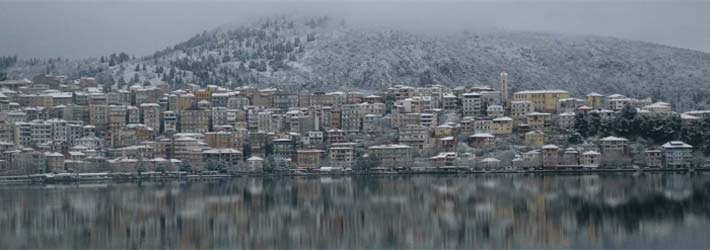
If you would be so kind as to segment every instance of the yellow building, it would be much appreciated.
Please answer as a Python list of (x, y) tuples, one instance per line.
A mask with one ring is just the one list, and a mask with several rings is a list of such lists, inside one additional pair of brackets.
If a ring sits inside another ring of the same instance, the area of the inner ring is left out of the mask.
[(235, 137), (232, 132), (220, 131), (218, 132), (209, 132), (205, 133), (205, 138), (207, 143), (209, 147), (214, 148), (231, 148), (235, 147)]
[(586, 105), (593, 108), (594, 109), (599, 109), (604, 107), (604, 96), (600, 94), (596, 93), (591, 93), (586, 96)]
[(532, 112), (527, 114), (527, 123), (530, 128), (535, 129), (541, 130), (545, 129), (545, 127), (550, 125), (551, 114), (549, 113)]
[(194, 97), (200, 100), (209, 100), (211, 95), (211, 92), (208, 90), (204, 90), (205, 89), (201, 90), (197, 90), (193, 92)]
[(530, 131), (525, 134), (525, 144), (529, 146), (540, 146), (544, 145), (544, 138), (545, 134), (543, 132), (537, 131)]
[(298, 168), (312, 169), (320, 167), (321, 163), (322, 156), (324, 155), (324, 151), (320, 150), (314, 150), (297, 150), (296, 155), (296, 164)]
[(195, 97), (192, 93), (187, 93), (189, 94), (185, 94), (177, 96), (176, 106), (176, 110), (179, 112), (186, 109), (193, 107), (193, 104), (196, 104)]
[(558, 103), (560, 99), (569, 98), (569, 94), (567, 91), (559, 90), (536, 90), (532, 91), (525, 91), (515, 92), (513, 96), (513, 101), (529, 101), (533, 103), (534, 110), (540, 112), (547, 112), (556, 113), (557, 109)]
[(493, 119), (494, 130), (494, 134), (499, 135), (508, 135), (512, 133), (513, 121), (513, 119), (509, 117), (500, 117)]

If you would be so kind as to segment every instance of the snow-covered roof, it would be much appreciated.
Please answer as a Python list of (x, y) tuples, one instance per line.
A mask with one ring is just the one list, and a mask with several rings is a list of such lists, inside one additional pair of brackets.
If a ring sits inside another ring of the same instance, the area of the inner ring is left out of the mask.
[(504, 116), (502, 117), (494, 118), (493, 121), (512, 121), (513, 119), (509, 117)]
[(475, 138), (490, 138), (495, 137), (495, 136), (489, 133), (478, 133), (474, 134), (468, 137)]
[(56, 152), (45, 152), (45, 156), (50, 157), (62, 157), (64, 156), (60, 153)]
[(559, 114), (559, 116), (575, 116), (575, 113), (571, 112), (566, 112)]
[(663, 148), (666, 149), (691, 149), (694, 147), (690, 145), (681, 141), (671, 141), (662, 145)]
[(689, 115), (684, 113), (682, 114), (681, 115), (681, 119), (688, 120), (698, 120), (701, 118), (691, 115)]
[(203, 153), (210, 154), (238, 154), (242, 153), (238, 150), (231, 148), (219, 148), (217, 149), (211, 149), (203, 151)]
[(600, 139), (600, 141), (628, 141), (627, 139), (619, 137), (610, 136)]
[(410, 149), (411, 147), (406, 145), (400, 144), (387, 144), (383, 145), (378, 145), (369, 147), (369, 149)]
[(547, 116), (551, 115), (551, 113), (535, 112), (531, 112), (526, 114), (529, 116)]
[(501, 161), (495, 158), (484, 158), (486, 159), (482, 159), (481, 162), (488, 163), (497, 163), (501, 162)]
[(523, 91), (516, 92), (513, 94), (538, 94), (555, 93), (568, 93), (568, 91), (562, 90), (527, 90)]
[(253, 156), (249, 158), (248, 157), (247, 161), (263, 161), (263, 158), (255, 156)]

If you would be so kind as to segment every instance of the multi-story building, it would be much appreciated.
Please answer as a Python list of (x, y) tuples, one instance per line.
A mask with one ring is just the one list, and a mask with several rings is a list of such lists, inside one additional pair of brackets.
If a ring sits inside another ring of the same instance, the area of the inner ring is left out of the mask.
[(209, 110), (201, 109), (191, 109), (182, 110), (179, 117), (180, 125), (180, 132), (197, 133), (204, 133), (209, 131), (210, 119), (211, 114), (210, 114)]
[(409, 125), (403, 128), (400, 128), (399, 133), (399, 143), (405, 145), (409, 146), (415, 149), (421, 149), (430, 148), (433, 146), (429, 132), (428, 128), (418, 125)]
[(353, 162), (355, 158), (355, 149), (356, 143), (333, 143), (330, 145), (329, 152), (330, 164), (336, 167), (342, 167), (346, 168), (351, 167)]
[(533, 105), (534, 110), (540, 112), (556, 113), (557, 111), (558, 103), (560, 99), (569, 98), (569, 92), (562, 90), (534, 90), (530, 91), (521, 91), (513, 93), (513, 101), (530, 101)]
[(541, 146), (545, 144), (545, 133), (544, 133), (540, 131), (534, 130), (529, 132), (525, 133), (525, 145), (531, 146), (533, 147), (537, 146)]
[(526, 122), (527, 114), (535, 111), (534, 110), (533, 103), (530, 101), (524, 100), (522, 101), (513, 101), (510, 103), (511, 107), (511, 117), (513, 118), (514, 122), (515, 125)]
[(601, 153), (604, 154), (616, 153), (619, 154), (625, 154), (627, 149), (628, 139), (617, 137), (612, 136), (608, 136), (599, 140), (599, 145), (601, 149)]
[(313, 169), (321, 167), (321, 161), (324, 154), (323, 150), (308, 149), (306, 150), (296, 150), (296, 157), (295, 162), (297, 167), (307, 169)]
[(204, 160), (207, 164), (222, 164), (227, 165), (224, 167), (232, 167), (237, 165), (243, 161), (243, 155), (241, 151), (231, 148), (220, 148), (216, 149), (209, 149), (202, 152)]
[(589, 151), (582, 153), (582, 154), (580, 158), (580, 164), (584, 167), (588, 167), (595, 168), (599, 166), (601, 162), (601, 155), (599, 152), (593, 151)]
[(384, 118), (380, 115), (374, 114), (368, 114), (363, 117), (363, 122), (362, 131), (368, 133), (375, 133), (382, 132), (384, 128), (383, 119)]
[(159, 104), (155, 103), (143, 103), (139, 106), (141, 117), (141, 122), (147, 126), (153, 129), (154, 132), (159, 133), (160, 131), (160, 125), (161, 121), (160, 112), (160, 108)]
[(127, 119), (127, 123), (130, 124), (137, 124), (141, 123), (141, 117), (139, 108), (134, 106), (128, 106), (126, 107)]
[(354, 104), (346, 104), (341, 106), (341, 128), (345, 131), (360, 131), (362, 123), (362, 118), (364, 114), (361, 109), (360, 105)]
[(504, 115), (504, 109), (502, 105), (489, 105), (487, 108), (486, 112), (487, 116), (492, 117), (500, 117)]
[(332, 143), (330, 144), (337, 143), (342, 143), (346, 142), (345, 136), (345, 132), (343, 130), (337, 129), (331, 129), (326, 132), (326, 136), (328, 143)]
[(368, 148), (368, 151), (371, 155), (379, 157), (381, 159), (382, 167), (397, 168), (406, 168), (410, 167), (413, 161), (412, 154), (412, 149), (410, 146), (398, 144), (388, 144), (382, 145), (372, 146)]
[(218, 132), (205, 132), (205, 140), (208, 146), (212, 148), (231, 148), (235, 147), (235, 135), (231, 132), (220, 131)]
[(478, 93), (465, 93), (461, 95), (462, 111), (462, 115), (465, 116), (480, 116), (481, 114), (481, 95)]
[(600, 94), (596, 93), (591, 93), (586, 96), (586, 105), (594, 109), (600, 109), (604, 107), (604, 96)]
[(167, 134), (171, 134), (179, 132), (178, 131), (178, 116), (176, 112), (172, 111), (165, 111), (163, 114), (163, 132)]
[(273, 107), (284, 110), (288, 110), (290, 108), (294, 107), (298, 107), (298, 96), (297, 94), (279, 91), (280, 92), (277, 92), (272, 95), (273, 101)]
[(658, 168), (663, 167), (663, 161), (664, 155), (662, 150), (658, 149), (649, 149), (644, 151), (644, 155), (645, 163), (646, 167), (654, 168)]
[(542, 151), (543, 167), (547, 168), (550, 167), (556, 167), (561, 164), (560, 163), (560, 150), (558, 146), (550, 144), (551, 145), (546, 145), (542, 147)]
[(557, 113), (574, 112), (576, 111), (578, 107), (585, 105), (586, 101), (582, 99), (574, 98), (563, 98), (558, 101)]
[(528, 113), (526, 116), (527, 124), (531, 129), (542, 130), (543, 130), (550, 125), (550, 121), (552, 116), (550, 113), (532, 112), (533, 113)]
[(692, 167), (692, 154), (693, 146), (680, 141), (671, 141), (662, 145), (664, 158), (664, 163), (666, 167), (671, 168)]
[(287, 138), (279, 138), (281, 139), (276, 139), (271, 141), (273, 151), (273, 155), (287, 159), (291, 159), (294, 155), (296, 151), (297, 147), (296, 143), (294, 140)]
[(494, 135), (487, 133), (477, 133), (470, 136), (469, 137), (469, 144), (471, 147), (478, 148), (490, 148), (494, 146), (495, 144), (496, 137)]
[(494, 134), (499, 135), (507, 135), (512, 134), (513, 124), (513, 119), (509, 117), (499, 117), (492, 120), (494, 129)]

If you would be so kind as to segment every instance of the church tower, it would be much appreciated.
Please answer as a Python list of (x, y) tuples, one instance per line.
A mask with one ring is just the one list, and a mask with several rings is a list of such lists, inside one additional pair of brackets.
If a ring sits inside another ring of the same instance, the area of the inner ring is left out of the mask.
[(509, 94), (508, 83), (508, 74), (505, 72), (501, 72), (500, 75), (500, 91), (503, 105), (506, 106), (508, 105)]

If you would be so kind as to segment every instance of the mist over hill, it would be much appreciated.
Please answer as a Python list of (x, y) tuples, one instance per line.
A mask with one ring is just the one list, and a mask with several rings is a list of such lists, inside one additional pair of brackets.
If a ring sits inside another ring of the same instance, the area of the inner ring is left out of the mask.
[(49, 73), (73, 76), (95, 76), (99, 82), (115, 88), (124, 88), (132, 84), (157, 84), (163, 82), (179, 85), (187, 83), (224, 85), (233, 87), (242, 85), (271, 86), (296, 90), (336, 90), (349, 89), (372, 90), (398, 84), (417, 86), (436, 84), (451, 86), (474, 85), (497, 85), (498, 73), (508, 71), (512, 90), (535, 89), (564, 89), (579, 97), (591, 92), (607, 94), (619, 93), (634, 97), (651, 97), (655, 100), (672, 102), (678, 110), (710, 108), (710, 53), (608, 37), (566, 35), (530, 32), (495, 30), (429, 35), (398, 30), (352, 27), (341, 21), (326, 17), (308, 18), (265, 18), (247, 26), (223, 27), (198, 34), (186, 41), (144, 57), (133, 58), (120, 54), (82, 60), (43, 59), (21, 60), (2, 70), (11, 78), (31, 78), (34, 74)]

